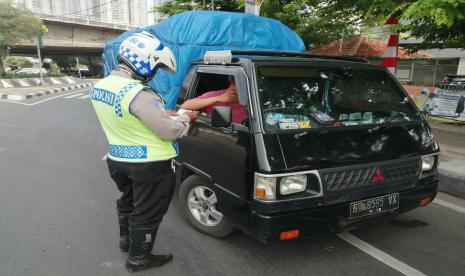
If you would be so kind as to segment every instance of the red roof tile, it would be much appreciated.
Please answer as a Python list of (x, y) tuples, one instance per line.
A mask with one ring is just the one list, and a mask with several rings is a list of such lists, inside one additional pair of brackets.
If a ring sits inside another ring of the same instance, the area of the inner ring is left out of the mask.
[[(318, 48), (312, 49), (309, 52), (313, 54), (327, 55), (338, 56), (356, 56), (368, 58), (382, 58), (382, 56), (387, 47), (387, 42), (383, 42), (378, 40), (360, 36), (355, 36), (343, 40), (342, 45), (340, 41), (336, 41), (328, 44), (324, 46)], [(428, 54), (416, 52), (418, 53), (408, 54), (406, 49), (399, 47), (398, 50), (398, 57), (401, 59), (429, 59), (433, 57)]]

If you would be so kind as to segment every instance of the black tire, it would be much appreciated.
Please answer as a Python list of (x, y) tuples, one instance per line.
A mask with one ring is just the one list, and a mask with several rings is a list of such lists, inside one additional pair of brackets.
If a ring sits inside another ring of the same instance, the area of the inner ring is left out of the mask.
[(184, 180), (179, 188), (178, 195), (178, 200), (181, 211), (183, 212), (188, 221), (194, 228), (203, 233), (217, 238), (223, 238), (228, 236), (234, 232), (234, 229), (225, 216), (224, 215), (219, 224), (214, 226), (207, 226), (199, 222), (193, 215), (191, 211), (188, 203), (189, 195), (190, 191), (197, 187), (206, 187), (212, 190), (211, 186), (210, 186), (206, 180), (201, 177), (197, 175), (191, 175)]

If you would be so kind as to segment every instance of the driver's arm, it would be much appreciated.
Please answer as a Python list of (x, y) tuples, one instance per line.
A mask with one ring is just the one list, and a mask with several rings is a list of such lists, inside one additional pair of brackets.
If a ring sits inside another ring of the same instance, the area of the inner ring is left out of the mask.
[(160, 97), (152, 91), (147, 90), (143, 90), (130, 102), (129, 112), (137, 117), (142, 121), (154, 132), (161, 137), (168, 140), (172, 140), (180, 138), (186, 135), (189, 127), (190, 119), (189, 115), (183, 114), (174, 120), (164, 110)]
[(201, 98), (203, 99), (196, 98), (188, 100), (181, 105), (182, 110), (183, 109), (190, 110), (199, 110), (209, 106), (217, 102), (218, 102), (217, 97), (213, 97), (209, 98)]
[(182, 109), (191, 110), (200, 110), (204, 108), (214, 104), (220, 101), (221, 99), (221, 93), (220, 95), (215, 91), (213, 92), (208, 92), (201, 95), (195, 98), (185, 101), (181, 106)]

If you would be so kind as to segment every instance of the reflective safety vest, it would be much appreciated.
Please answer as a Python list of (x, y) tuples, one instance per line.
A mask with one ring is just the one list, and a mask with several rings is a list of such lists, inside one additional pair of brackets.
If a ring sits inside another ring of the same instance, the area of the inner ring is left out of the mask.
[(91, 98), (93, 106), (109, 143), (108, 152), (108, 156), (111, 160), (118, 161), (136, 163), (158, 161), (171, 159), (177, 155), (177, 144), (173, 141), (164, 139), (160, 137), (149, 128), (139, 119), (128, 111), (130, 104), (135, 97), (144, 87), (140, 82), (122, 77), (110, 75), (95, 84), (91, 91)]

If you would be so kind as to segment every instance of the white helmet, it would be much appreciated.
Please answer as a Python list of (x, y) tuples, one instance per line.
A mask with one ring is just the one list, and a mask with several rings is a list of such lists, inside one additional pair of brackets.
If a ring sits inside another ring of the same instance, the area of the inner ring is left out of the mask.
[(164, 69), (172, 73), (176, 73), (176, 63), (173, 52), (158, 39), (147, 31), (142, 31), (144, 32), (134, 34), (125, 39), (121, 44), (119, 50), (119, 57), (135, 71), (139, 75), (145, 79), (151, 79), (155, 74), (158, 68)]

